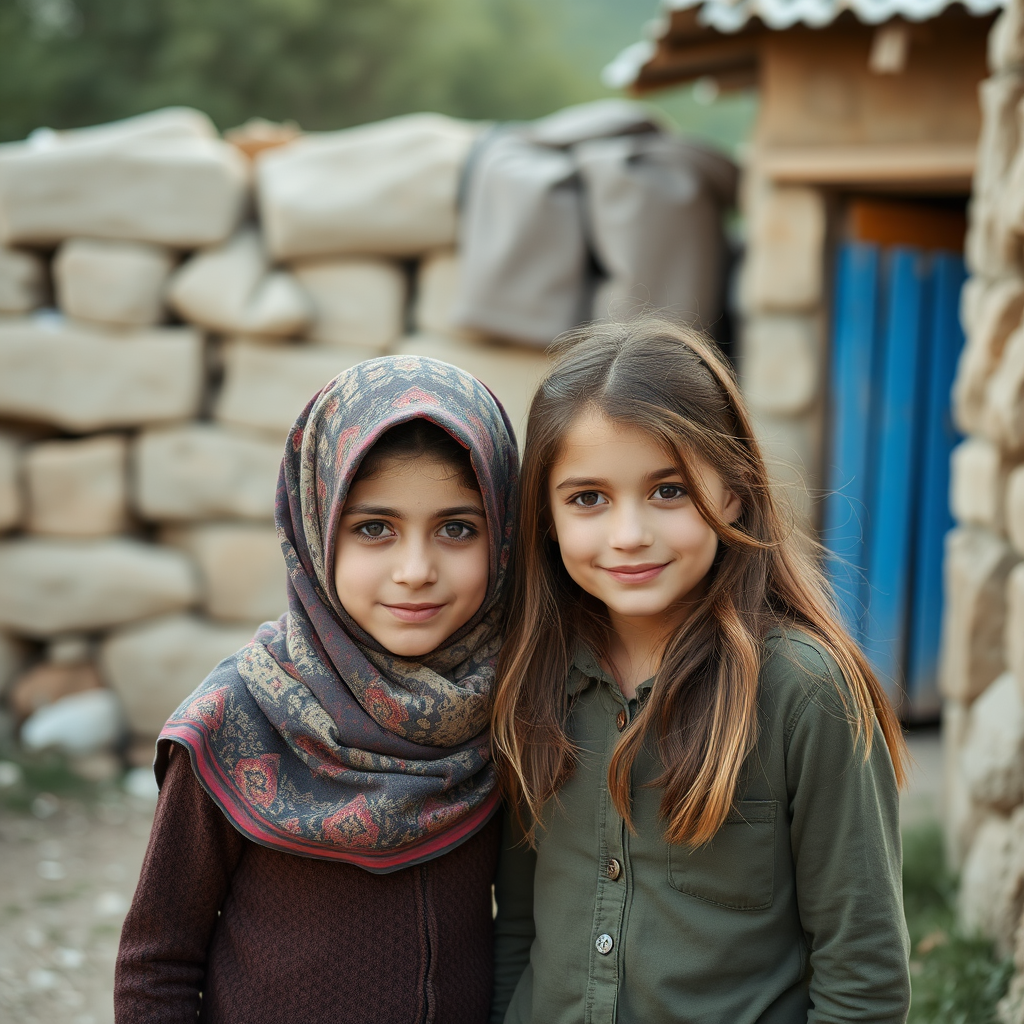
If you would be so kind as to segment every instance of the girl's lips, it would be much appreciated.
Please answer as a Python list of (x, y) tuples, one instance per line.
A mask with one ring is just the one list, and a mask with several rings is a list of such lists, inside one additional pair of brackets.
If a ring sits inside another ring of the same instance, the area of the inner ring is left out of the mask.
[(444, 604), (385, 604), (384, 606), (390, 613), (403, 622), (415, 623), (427, 621), (432, 618), (442, 610)]
[(629, 584), (639, 584), (647, 582), (656, 578), (668, 563), (662, 563), (654, 564), (648, 563), (634, 566), (630, 565), (611, 567), (602, 567), (612, 578), (619, 582)]

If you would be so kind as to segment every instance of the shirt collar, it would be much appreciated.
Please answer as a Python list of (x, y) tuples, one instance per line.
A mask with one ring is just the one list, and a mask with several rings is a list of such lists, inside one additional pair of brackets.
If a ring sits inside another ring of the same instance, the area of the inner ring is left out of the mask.
[[(614, 678), (602, 667), (597, 657), (589, 647), (581, 644), (577, 649), (566, 685), (567, 693), (571, 697), (585, 689), (591, 680), (602, 682), (618, 690), (618, 685)], [(641, 702), (645, 701), (654, 681), (654, 676), (637, 685), (637, 695)]]

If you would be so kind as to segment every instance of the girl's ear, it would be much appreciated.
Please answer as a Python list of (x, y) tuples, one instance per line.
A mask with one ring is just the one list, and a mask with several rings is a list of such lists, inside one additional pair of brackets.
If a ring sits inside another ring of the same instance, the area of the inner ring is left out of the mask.
[(742, 511), (742, 504), (739, 496), (730, 490), (725, 490), (724, 501), (721, 513), (721, 517), (726, 523), (731, 524), (735, 522), (739, 517)]

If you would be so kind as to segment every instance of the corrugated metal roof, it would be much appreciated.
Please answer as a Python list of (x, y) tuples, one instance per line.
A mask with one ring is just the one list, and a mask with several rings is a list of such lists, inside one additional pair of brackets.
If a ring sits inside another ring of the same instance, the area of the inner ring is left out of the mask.
[(798, 24), (819, 28), (829, 24), (845, 11), (849, 11), (861, 22), (875, 26), (898, 16), (910, 21), (924, 21), (935, 17), (957, 2), (973, 15), (983, 16), (1005, 7), (1007, 0), (663, 0), (663, 16), (645, 26), (645, 39), (628, 47), (607, 65), (602, 74), (603, 83), (610, 88), (623, 88), (634, 83), (643, 67), (656, 53), (656, 42), (668, 29), (672, 12), (697, 8), (696, 19), (701, 26), (725, 34), (736, 33), (756, 19), (769, 29), (784, 30)]

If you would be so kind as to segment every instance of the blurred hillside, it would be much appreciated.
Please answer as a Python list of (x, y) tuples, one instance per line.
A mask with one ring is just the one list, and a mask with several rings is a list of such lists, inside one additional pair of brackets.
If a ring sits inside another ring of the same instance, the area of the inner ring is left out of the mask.
[[(19, 139), (38, 126), (65, 128), (103, 122), (168, 105), (190, 105), (206, 111), (223, 130), (257, 115), (275, 120), (291, 119), (310, 130), (336, 128), (417, 110), (431, 109), (466, 118), (530, 119), (569, 104), (609, 94), (599, 82), (600, 69), (621, 49), (638, 38), (643, 21), (655, 15), (659, 0), (343, 0), (105, 0), (10, 0), (0, 5), (0, 141)], [(684, 130), (717, 141), (730, 149), (747, 134), (754, 106), (749, 96), (712, 98), (707, 90), (684, 88), (658, 97), (656, 104)]]

